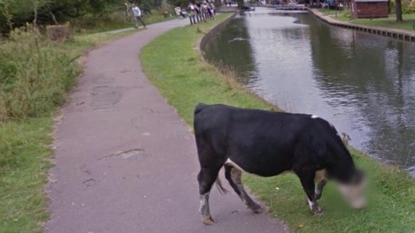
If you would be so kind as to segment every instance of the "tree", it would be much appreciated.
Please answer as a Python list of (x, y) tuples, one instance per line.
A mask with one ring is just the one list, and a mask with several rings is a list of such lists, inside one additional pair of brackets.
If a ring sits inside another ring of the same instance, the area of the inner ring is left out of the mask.
[(62, 22), (71, 18), (75, 18), (86, 14), (97, 15), (104, 15), (113, 12), (116, 7), (123, 6), (125, 0), (0, 0), (0, 31), (7, 31), (6, 25), (16, 27), (22, 26), (27, 22), (46, 24), (53, 22), (51, 15), (56, 15), (57, 20)]
[(402, 1), (400, 0), (395, 0), (395, 4), (396, 18), (396, 22), (403, 22), (402, 13)]

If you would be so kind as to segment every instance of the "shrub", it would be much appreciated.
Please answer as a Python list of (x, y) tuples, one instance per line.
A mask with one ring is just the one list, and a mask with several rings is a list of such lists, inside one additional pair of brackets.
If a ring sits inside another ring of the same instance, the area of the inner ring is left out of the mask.
[(350, 19), (352, 18), (351, 10), (349, 9), (347, 9), (343, 11), (342, 14), (343, 17)]

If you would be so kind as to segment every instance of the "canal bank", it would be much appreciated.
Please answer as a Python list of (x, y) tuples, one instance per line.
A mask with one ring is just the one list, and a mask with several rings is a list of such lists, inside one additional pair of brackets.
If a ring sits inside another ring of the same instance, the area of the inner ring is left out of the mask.
[(325, 15), (323, 13), (316, 9), (307, 8), (308, 11), (319, 19), (331, 25), (344, 28), (356, 30), (384, 36), (407, 41), (415, 42), (415, 30), (412, 32), (406, 30), (378, 27), (361, 25), (345, 22), (340, 21), (333, 18), (331, 16)]
[[(286, 222), (292, 231), (309, 232), (411, 232), (415, 227), (414, 219), (415, 215), (412, 210), (412, 205), (415, 201), (415, 185), (413, 180), (405, 171), (381, 164), (361, 153), (352, 149), (353, 156), (358, 165), (366, 170), (370, 179), (371, 192), (368, 207), (361, 211), (352, 210), (345, 206), (338, 194), (334, 185), (329, 184), (320, 202), (321, 206), (325, 211), (325, 215), (318, 217), (311, 215), (305, 203), (305, 196), (297, 177), (290, 175), (283, 175), (268, 179), (258, 178), (247, 175), (244, 179), (250, 188), (269, 208), (268, 214)], [(141, 53), (143, 69), (149, 79), (160, 91), (170, 104), (176, 108), (180, 116), (190, 125), (192, 124), (192, 115), (195, 104), (199, 102), (210, 103), (222, 103), (247, 108), (270, 109), (274, 107), (249, 93), (242, 86), (234, 84), (230, 85), (228, 77), (219, 72), (218, 68), (212, 66), (200, 59), (200, 52), (194, 48), (203, 33), (207, 33), (212, 25), (208, 25), (200, 25), (199, 30), (194, 27), (175, 29), (161, 36), (146, 46)], [(221, 213), (212, 210), (214, 217)], [(212, 192), (213, 196), (220, 195), (216, 192)], [(237, 198), (235, 194), (231, 194), (231, 198)], [(171, 56), (165, 56), (166, 52)]]

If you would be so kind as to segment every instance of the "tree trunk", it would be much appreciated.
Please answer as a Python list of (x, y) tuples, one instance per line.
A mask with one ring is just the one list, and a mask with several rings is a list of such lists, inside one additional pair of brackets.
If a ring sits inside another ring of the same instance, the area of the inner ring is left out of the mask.
[(391, 0), (388, 0), (388, 14), (391, 14), (392, 9), (391, 8)]
[(401, 0), (396, 0), (395, 2), (396, 6), (396, 10), (395, 8), (396, 14), (396, 20), (397, 22), (401, 22), (403, 21), (402, 14), (402, 4)]

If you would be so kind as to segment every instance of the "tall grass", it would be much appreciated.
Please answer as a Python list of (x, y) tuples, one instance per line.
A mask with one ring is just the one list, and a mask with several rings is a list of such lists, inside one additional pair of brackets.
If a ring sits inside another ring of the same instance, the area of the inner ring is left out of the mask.
[(0, 120), (19, 119), (29, 117), (37, 117), (49, 112), (57, 106), (63, 103), (66, 93), (73, 83), (73, 77), (80, 69), (73, 63), (79, 55), (72, 53), (63, 52), (60, 45), (52, 43), (46, 39), (35, 29), (30, 25), (26, 27), (14, 30), (10, 35), (10, 39), (0, 44), (0, 83), (2, 84), (0, 88)]

